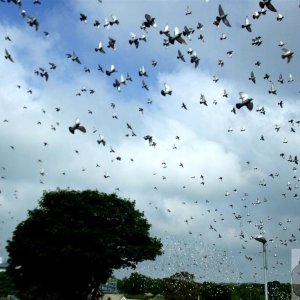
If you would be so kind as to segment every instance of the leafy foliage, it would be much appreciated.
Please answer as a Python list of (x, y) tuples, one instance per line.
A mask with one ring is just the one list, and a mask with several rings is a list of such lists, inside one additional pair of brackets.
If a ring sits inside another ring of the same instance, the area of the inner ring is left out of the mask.
[(5, 297), (10, 294), (16, 294), (16, 289), (12, 281), (12, 280), (9, 275), (5, 272), (0, 272), (0, 297)]
[(28, 218), (17, 226), (14, 232), (12, 240), (8, 241), (7, 250), (9, 254), (9, 263), (8, 272), (12, 277), (17, 287), (22, 293), (22, 299), (44, 299), (48, 296), (52, 299), (86, 299), (91, 292), (96, 298), (99, 284), (107, 281), (114, 269), (125, 267), (135, 267), (137, 263), (146, 260), (154, 260), (156, 256), (162, 254), (162, 244), (159, 239), (149, 236), (150, 225), (145, 218), (143, 213), (135, 209), (135, 203), (126, 199), (121, 199), (115, 194), (107, 194), (89, 190), (83, 191), (57, 190), (44, 193), (38, 207), (28, 212)]
[(202, 286), (202, 292), (201, 294), (203, 299), (212, 300), (216, 299), (221, 300), (231, 300), (231, 294), (229, 288), (224, 284), (218, 284), (210, 282), (204, 282)]
[(163, 278), (163, 283), (164, 295), (167, 300), (189, 300), (198, 299), (198, 297), (201, 293), (201, 287), (200, 283), (196, 283), (194, 280), (194, 275), (190, 273), (186, 272), (178, 272), (168, 278)]
[(160, 293), (162, 289), (162, 280), (160, 279), (154, 279), (141, 274), (136, 272), (133, 272), (128, 279), (126, 276), (123, 280), (118, 282), (118, 289), (122, 290), (124, 293), (131, 294), (139, 294), (150, 293), (155, 295), (156, 294)]

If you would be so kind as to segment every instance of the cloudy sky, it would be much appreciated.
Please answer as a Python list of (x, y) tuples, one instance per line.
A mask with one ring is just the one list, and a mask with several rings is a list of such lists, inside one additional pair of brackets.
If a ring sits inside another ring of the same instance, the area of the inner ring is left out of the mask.
[[(43, 191), (59, 188), (81, 189), (95, 189), (135, 200), (137, 208), (143, 211), (152, 225), (151, 234), (162, 239), (165, 253), (155, 261), (138, 264), (137, 270), (143, 274), (155, 277), (167, 277), (178, 271), (192, 272), (198, 281), (263, 282), (262, 259), (262, 246), (251, 237), (262, 233), (267, 238), (268, 279), (290, 282), (291, 250), (299, 248), (300, 220), (299, 175), (297, 169), (300, 145), (299, 70), (299, 36), (295, 32), (299, 26), (300, 1), (272, 1), (277, 13), (268, 9), (257, 18), (253, 19), (254, 12), (260, 12), (259, 1), (223, 1), (222, 6), (231, 27), (227, 26), (221, 21), (218, 27), (213, 24), (219, 14), (220, 2), (213, 0), (182, 1), (164, 0), (146, 1), (130, 0), (40, 0), (41, 4), (34, 4), (32, 0), (22, 0), (21, 7), (5, 0), (0, 3), (0, 34), (2, 55), (0, 59), (0, 167), (0, 256), (6, 261), (6, 240), (10, 239), (15, 226), (26, 217), (28, 210), (35, 207)], [(191, 30), (190, 36), (182, 35), (186, 43), (167, 44), (168, 36), (159, 32), (169, 26), (169, 36), (173, 36), (175, 27), (181, 32), (185, 26)], [(240, 92), (247, 93), (253, 104), (252, 112), (245, 105), (240, 109), (235, 108)], [(69, 130), (77, 117), (86, 129), (86, 133), (77, 130), (73, 136)], [(155, 18), (156, 27), (142, 28), (146, 13)], [(282, 58), (284, 47), (294, 53), (290, 62)], [(129, 43), (132, 33), (141, 38), (137, 47)], [(126, 78), (119, 91), (113, 84), (122, 77)], [(39, 23), (37, 30), (28, 23), (33, 16)], [(164, 83), (170, 87), (172, 94), (163, 96)], [(132, 269), (115, 272), (120, 277), (129, 275)], [(200, 59), (198, 66), (191, 62), (191, 52)], [(118, 24), (105, 25), (113, 16), (118, 19)], [(247, 15), (251, 26), (251, 33), (244, 27)], [(115, 49), (108, 47), (109, 37), (115, 40)], [(81, 64), (66, 56), (74, 52)], [(116, 70), (109, 76), (105, 74), (112, 64)], [(95, 50), (101, 41), (105, 53)], [(139, 71), (143, 66), (148, 76), (140, 76)], [(50, 78), (46, 81), (40, 68), (45, 70)], [(177, 57), (179, 49), (183, 55), (185, 62)], [(106, 144), (97, 144), (101, 134)], [(256, 78), (255, 83), (249, 79), (252, 71)], [(277, 94), (270, 93), (272, 82)], [(80, 21), (80, 14), (86, 15), (86, 21)], [(57, 68), (51, 69), (50, 63), (54, 63)], [(6, 49), (13, 61), (8, 60)], [(207, 100), (205, 106), (201, 94)], [(94, 26), (96, 19), (101, 25)], [(143, 88), (143, 80), (148, 89)]]

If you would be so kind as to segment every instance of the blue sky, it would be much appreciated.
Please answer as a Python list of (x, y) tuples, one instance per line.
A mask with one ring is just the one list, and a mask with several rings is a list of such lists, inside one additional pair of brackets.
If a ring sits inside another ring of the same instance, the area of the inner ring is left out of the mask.
[[(204, 1), (126, 1), (110, 0), (42, 1), (40, 6), (29, 0), (23, 0), (21, 9), (13, 3), (0, 2), (0, 35), (3, 55), (0, 59), (0, 104), (0, 154), (0, 201), (1, 207), (0, 256), (6, 259), (5, 245), (16, 225), (26, 217), (27, 210), (35, 207), (44, 190), (60, 188), (95, 189), (133, 199), (152, 225), (151, 233), (161, 238), (164, 244), (165, 254), (153, 262), (144, 262), (136, 269), (146, 275), (157, 277), (169, 276), (178, 271), (192, 272), (199, 281), (210, 280), (236, 282), (263, 282), (261, 245), (251, 238), (259, 233), (265, 235), (268, 242), (269, 279), (290, 282), (291, 249), (299, 248), (299, 176), (296, 163), (288, 160), (299, 156), (299, 78), (298, 37), (295, 30), (299, 24), (299, 2), (272, 1), (278, 12), (284, 16), (281, 22), (277, 20), (278, 14), (269, 10), (256, 21), (251, 16), (260, 9), (258, 1), (227, 1), (221, 4), (232, 27), (214, 25), (220, 3), (214, 0)], [(182, 31), (185, 25), (195, 30), (187, 44), (163, 45), (165, 36), (158, 33), (168, 24), (172, 35), (175, 25)], [(253, 99), (254, 109), (250, 111), (243, 107), (234, 114), (232, 110), (239, 101), (239, 92), (247, 93)], [(39, 30), (35, 31), (20, 14), (22, 9), (39, 20)], [(146, 13), (156, 18), (157, 28), (140, 29)], [(113, 86), (113, 81), (129, 73), (132, 79), (118, 91)], [(73, 125), (77, 117), (88, 132), (71, 134), (67, 128)], [(146, 42), (140, 41), (138, 49), (128, 43), (132, 32), (139, 36), (146, 35)], [(295, 54), (289, 63), (280, 57), (283, 53), (280, 41)], [(189, 49), (196, 52), (201, 61), (196, 69), (190, 61)], [(102, 25), (114, 14), (120, 23), (108, 29)], [(107, 71), (113, 63), (118, 71), (108, 76), (98, 70), (98, 63)], [(49, 81), (34, 73), (40, 67), (49, 71)], [(70, 61), (66, 54), (75, 51), (82, 64)], [(247, 15), (251, 23), (252, 33), (241, 27)], [(172, 95), (161, 96), (165, 82), (172, 88)], [(116, 50), (107, 48), (109, 37), (116, 39)], [(144, 65), (149, 77), (140, 77), (137, 72)], [(143, 138), (150, 134), (157, 146), (152, 146)], [(103, 45), (106, 53), (94, 52), (100, 41)], [(262, 41), (260, 46), (252, 45), (252, 40), (260, 36)], [(277, 89), (277, 95), (270, 94), (271, 80)], [(97, 144), (100, 133), (106, 141), (106, 146)], [(129, 275), (131, 270), (116, 271), (117, 276)], [(184, 54), (185, 62), (177, 59), (178, 49)], [(200, 94), (205, 96), (208, 106), (200, 104)], [(256, 75), (256, 84), (249, 80), (251, 70)], [(80, 22), (80, 12), (87, 16), (87, 23)], [(6, 48), (15, 62), (4, 58)], [(142, 79), (149, 85), (149, 92), (142, 88)], [(101, 23), (99, 29), (92, 25), (96, 19)], [(55, 63), (57, 68), (51, 71), (49, 62)], [(281, 73), (285, 83), (277, 82)], [(193, 13), (186, 16), (187, 5)], [(202, 30), (196, 29), (199, 21), (203, 26)], [(228, 37), (221, 41), (222, 32)], [(212, 76), (216, 76), (220, 79), (215, 83)], [(223, 68), (218, 63), (219, 59), (224, 62)], [(136, 135), (126, 126), (128, 122)], [(269, 80), (264, 79), (266, 73), (270, 76)], [(223, 97), (225, 89), (229, 97)], [(277, 104), (283, 100), (283, 108)], [(183, 101), (187, 109), (182, 108)]]

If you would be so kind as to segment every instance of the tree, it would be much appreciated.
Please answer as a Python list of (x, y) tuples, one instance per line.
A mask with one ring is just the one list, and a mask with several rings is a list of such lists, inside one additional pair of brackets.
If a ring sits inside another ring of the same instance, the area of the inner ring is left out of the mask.
[(163, 283), (164, 295), (167, 300), (197, 300), (201, 292), (201, 285), (194, 281), (194, 275), (190, 273), (186, 272), (177, 272), (170, 277), (163, 279)]
[(12, 240), (8, 241), (7, 249), (9, 256), (8, 265), (8, 271), (21, 293), (22, 299), (87, 299), (88, 295), (93, 299), (98, 295), (99, 285), (106, 282), (114, 270), (124, 267), (130, 267), (135, 268), (138, 262), (145, 260), (154, 260), (156, 256), (162, 254), (162, 242), (155, 237), (149, 237), (149, 231), (151, 226), (145, 218), (143, 213), (135, 209), (135, 202), (127, 199), (121, 199), (115, 194), (107, 194), (90, 190), (82, 191), (58, 190), (44, 193), (38, 207), (28, 212), (28, 218), (17, 226), (13, 234)]
[(124, 292), (124, 293), (131, 294), (141, 294), (148, 293), (157, 294), (162, 292), (162, 280), (160, 279), (155, 279), (141, 274), (136, 272), (133, 272), (128, 278), (126, 277), (118, 282), (118, 288)]
[(8, 275), (6, 272), (0, 272), (0, 298), (2, 297), (6, 297), (7, 295), (11, 295), (16, 294), (16, 290), (13, 284), (12, 280)]
[(231, 294), (229, 288), (224, 284), (220, 284), (209, 282), (204, 282), (202, 286), (202, 292), (201, 294), (203, 299), (210, 300), (215, 300), (213, 299), (220, 300), (230, 300), (231, 298)]

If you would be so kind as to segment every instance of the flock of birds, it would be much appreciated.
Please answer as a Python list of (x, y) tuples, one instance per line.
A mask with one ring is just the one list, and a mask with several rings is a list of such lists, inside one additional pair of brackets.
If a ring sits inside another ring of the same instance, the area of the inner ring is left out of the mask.
[[(288, 258), (277, 255), (285, 248), (298, 246), (299, 224), (294, 224), (291, 218), (284, 218), (277, 221), (269, 214), (258, 220), (254, 215), (260, 210), (272, 209), (270, 202), (264, 195), (266, 188), (271, 180), (275, 182), (281, 175), (278, 171), (271, 172), (267, 178), (260, 178), (259, 167), (253, 165), (253, 170), (259, 172), (258, 195), (255, 199), (246, 192), (240, 192), (238, 187), (224, 192), (226, 207), (208, 199), (189, 201), (183, 194), (178, 206), (162, 207), (155, 199), (155, 193), (147, 205), (140, 205), (153, 213), (152, 209), (160, 214), (165, 222), (169, 219), (173, 225), (181, 223), (187, 226), (187, 236), (179, 241), (169, 244), (167, 237), (165, 246), (172, 250), (166, 268), (173, 273), (183, 267), (197, 274), (199, 267), (204, 273), (199, 277), (204, 280), (212, 276), (210, 264), (216, 263), (216, 273), (224, 274), (224, 270), (232, 269), (232, 273), (236, 273), (232, 268), (233, 252), (236, 257), (243, 257), (249, 267), (254, 262), (249, 245), (254, 233), (269, 235), (268, 224), (276, 222), (278, 235), (268, 236), (268, 242), (272, 247), (268, 254), (274, 256), (269, 269), (277, 276), (276, 270), (284, 268), (289, 271), (289, 266), (284, 266)], [(172, 32), (168, 25), (162, 26), (158, 24), (155, 16), (145, 13), (141, 18), (140, 28), (131, 29), (141, 31), (140, 35), (130, 31), (127, 44), (134, 50), (141, 51), (144, 43), (150, 43), (148, 35), (154, 32), (161, 41), (162, 50), (168, 50), (177, 47), (174, 59), (179, 63), (190, 62), (192, 71), (200, 71), (203, 60), (191, 46), (191, 42), (195, 39), (205, 43), (204, 27), (209, 25), (198, 22), (196, 27), (185, 25), (182, 31), (177, 25)], [(122, 92), (128, 87), (138, 81), (143, 92), (150, 94), (152, 86), (150, 73), (144, 65), (140, 67), (135, 77), (126, 71), (117, 76), (119, 71), (113, 63), (106, 69), (97, 63), (97, 67), (83, 67), (84, 76), (95, 71), (104, 76), (116, 92), (116, 97), (122, 97)], [(292, 177), (287, 183), (281, 195), (282, 199), (299, 200), (298, 185), (300, 178), (297, 174), (298, 156), (297, 149), (292, 153), (278, 153), (279, 158), (284, 160), (291, 171), (288, 175)], [(263, 0), (258, 3), (259, 9), (250, 17), (246, 15), (244, 23), (238, 25), (250, 35), (254, 31), (251, 22), (255, 22), (266, 15), (274, 14), (276, 22), (283, 22), (286, 18), (278, 12), (271, 0)], [(253, 109), (261, 116), (267, 116), (266, 105), (260, 105), (244, 91), (239, 91), (239, 99), (230, 108), (230, 115), (238, 115), (240, 110), (246, 110), (240, 113), (253, 114)], [(18, 7), (18, 13), (24, 21), (24, 26), (32, 27), (35, 34), (39, 34), (43, 28), (43, 21), (28, 12), (24, 9), (22, 0), (0, 0), (0, 5), (9, 5)], [(233, 235), (229, 238), (238, 241), (240, 249), (230, 253), (226, 250), (216, 253), (219, 243), (228, 233), (223, 233), (224, 224), (228, 219), (236, 228)], [(47, 85), (61, 66), (54, 62), (47, 62), (42, 66), (38, 66), (30, 71)], [(99, 41), (91, 51), (104, 59), (108, 52), (119, 53), (118, 40), (109, 36), (107, 42)], [(216, 17), (210, 24), (217, 28), (238, 26), (231, 18), (231, 14), (226, 12), (226, 7), (220, 4), (217, 8)], [(114, 15), (101, 21), (97, 19), (92, 22), (94, 28), (111, 32), (114, 28), (122, 27), (122, 20)], [(74, 140), (80, 135), (89, 134), (89, 125), (74, 116), (75, 122), (66, 126), (65, 134), (74, 135)], [(91, 133), (98, 134), (95, 146), (101, 145), (111, 154), (117, 156), (110, 162), (121, 161), (123, 156), (117, 154), (113, 145), (95, 127)], [(2, 38), (5, 40), (4, 53), (4, 60), (18, 65), (18, 59), (13, 50), (14, 37), (8, 34)], [(0, 185), (0, 196), (2, 209), (5, 208), (7, 193), (4, 189), (7, 178), (5, 172), (10, 168), (9, 161), (0, 160), (2, 171)], [(155, 178), (155, 184), (150, 191), (158, 194), (168, 177), (163, 171), (169, 167), (168, 157), (160, 163), (161, 172), (154, 171), (153, 176), (162, 176), (160, 184)], [(163, 97), (163, 101), (173, 97), (178, 87), (171, 88), (171, 82), (164, 82), (160, 88), (157, 97)], [(145, 133), (141, 139), (155, 151), (159, 151), (160, 143), (155, 133)], [(282, 50), (281, 59), (288, 65), (293, 63), (294, 51), (286, 47), (284, 42), (280, 41), (278, 45)], [(85, 60), (77, 55), (75, 49), (67, 53), (63, 53), (61, 57), (81, 68)], [(204, 110), (208, 106), (217, 106), (221, 100), (208, 100), (205, 91), (199, 95), (199, 107)], [(270, 83), (269, 96), (277, 96), (276, 79), (266, 72), (263, 79)], [(98, 94), (96, 88), (83, 87), (73, 92), (76, 97)], [(189, 180), (197, 181), (200, 187), (206, 187), (208, 175), (189, 174)], [(126, 122), (126, 138), (139, 137), (138, 128)], [(300, 124), (300, 120), (291, 119), (287, 122), (291, 134), (295, 134)], [(112, 121), (120, 120), (116, 110), (118, 103), (111, 99), (109, 106), (113, 110)], [(88, 15), (82, 12), (78, 16), (78, 21), (83, 26), (91, 23)], [(176, 134), (171, 149), (175, 150), (182, 145), (184, 138)], [(45, 168), (41, 168), (38, 181), (44, 189), (47, 173)], [(251, 39), (251, 46), (260, 47), (263, 43), (262, 36), (256, 36)], [(258, 80), (255, 70), (249, 70), (249, 82), (256, 86)], [(183, 220), (171, 216), (175, 212), (193, 211), (193, 215), (185, 215)], [(199, 233), (195, 226), (195, 220), (201, 218), (207, 222)], [(261, 281), (261, 273), (255, 265), (251, 280)], [(152, 70), (160, 69), (160, 60), (150, 57)], [(249, 274), (238, 271), (237, 280), (249, 280)], [(226, 176), (220, 175), (216, 180), (216, 191), (225, 180)], [(186, 112), (191, 106), (187, 99), (179, 105)], [(63, 120), (50, 125), (53, 132), (57, 132)], [(107, 169), (102, 175), (105, 182), (113, 178)], [(142, 116), (147, 112), (142, 102), (138, 107), (138, 111)], [(188, 5), (184, 13), (187, 19), (194, 13)], [(187, 169), (183, 157), (178, 163), (179, 169)], [(274, 124), (275, 133), (281, 132), (283, 124)], [(0, 130), (9, 125), (10, 119), (4, 118)], [(229, 58), (234, 57), (236, 49), (231, 49), (226, 52)], [(229, 36), (223, 32), (219, 38), (220, 42), (225, 41)], [(32, 4), (42, 8), (44, 1), (36, 0)], [(224, 68), (224, 59), (217, 59), (217, 66)], [(51, 38), (52, 32), (43, 31), (43, 38)], [(155, 105), (156, 100), (147, 98), (147, 106)], [(280, 74), (277, 83), (285, 84), (284, 75)], [(229, 92), (225, 89), (221, 99), (229, 99)], [(283, 109), (285, 104), (284, 100), (278, 100), (278, 108)], [(27, 88), (26, 96), (34, 94), (34, 88)], [(17, 186), (12, 195), (17, 199), (20, 197)], [(213, 74), (212, 80), (216, 85), (221, 79)], [(289, 74), (287, 83), (294, 82), (293, 74)], [(261, 66), (261, 61), (257, 60), (254, 65), (258, 70)], [(184, 184), (180, 192), (190, 189), (188, 184)], [(195, 254), (195, 246), (200, 243), (202, 248)], [(19, 151), (15, 145), (9, 145), (11, 151)], [(250, 168), (253, 164), (250, 160), (245, 162), (245, 166)], [(97, 0), (100, 12), (104, 1)], [(193, 245), (194, 253), (191, 257), (185, 251), (193, 252), (190, 245)], [(56, 113), (60, 113), (63, 109), (59, 107), (54, 107)], [(17, 89), (23, 91), (23, 86), (16, 82)], [(116, 186), (114, 192), (121, 194), (122, 190)], [(265, 135), (261, 133), (259, 141), (265, 141)], [(93, 115), (95, 110), (88, 108), (88, 114)], [(130, 162), (135, 164), (135, 158), (130, 156)], [(43, 146), (47, 148), (48, 142), (43, 140)], [(234, 131), (231, 126), (226, 132), (230, 133)], [(160, 267), (166, 260), (165, 256), (161, 260)], [(13, 213), (9, 211), (10, 218), (14, 220)], [(96, 163), (96, 168), (101, 168), (101, 163)], [(3, 152), (7, 145), (0, 145)], [(46, 110), (42, 108), (42, 114), (46, 116)], [(64, 170), (61, 175), (66, 176), (68, 172)], [(245, 132), (246, 128), (242, 127), (239, 132)], [(283, 143), (287, 145), (288, 139), (284, 138)], [(38, 120), (36, 125), (42, 125), (42, 121)], [(75, 149), (76, 156), (80, 154), (79, 150)], [(1, 248), (4, 249), (6, 243), (1, 243)], [(164, 225), (172, 231), (171, 225)], [(44, 163), (41, 159), (37, 159), (40, 164)], [(25, 104), (23, 111), (29, 109)], [(205, 239), (214, 241), (204, 243)], [(2, 220), (2, 225), (9, 221)], [(87, 171), (84, 166), (81, 171)], [(231, 275), (227, 274), (230, 282)]]

